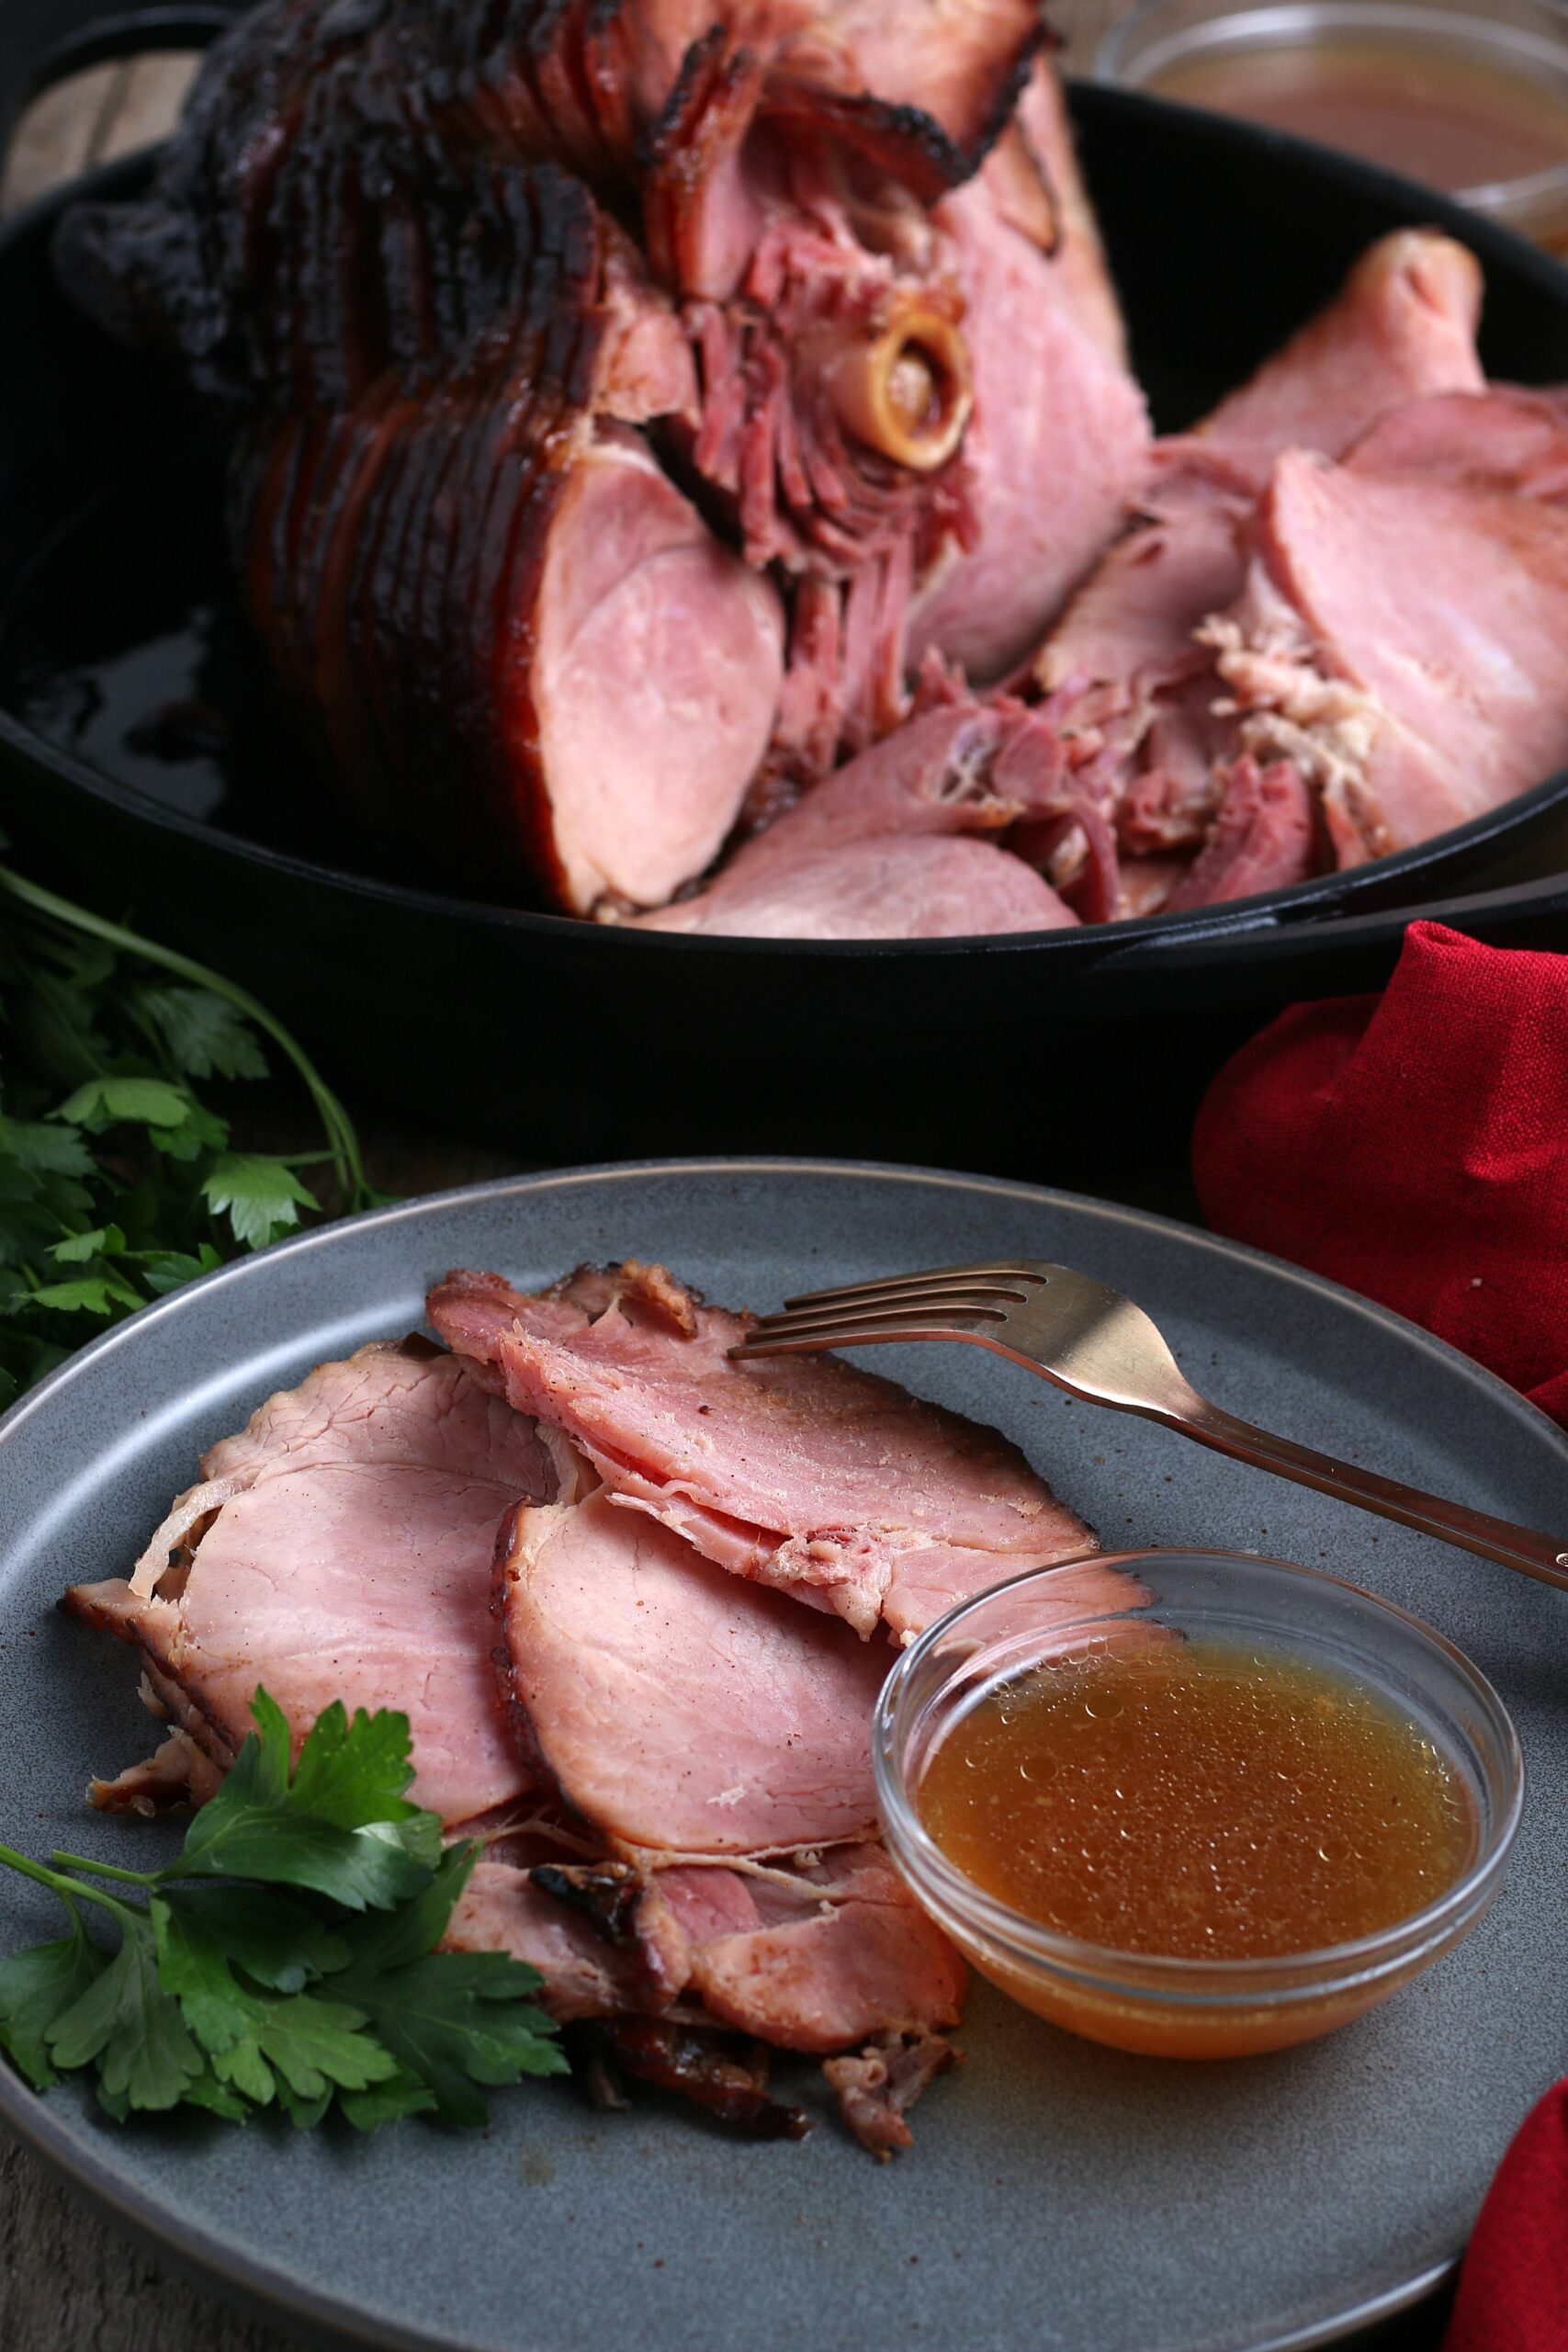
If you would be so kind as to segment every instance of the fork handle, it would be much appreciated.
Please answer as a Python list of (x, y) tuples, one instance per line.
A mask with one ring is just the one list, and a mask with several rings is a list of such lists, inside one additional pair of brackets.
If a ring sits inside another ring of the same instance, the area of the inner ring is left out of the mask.
[(1261, 1430), (1193, 1395), (1190, 1407), (1156, 1416), (1211, 1448), (1460, 1546), (1562, 1589), (1568, 1589), (1568, 1538), (1555, 1538), (1400, 1483)]

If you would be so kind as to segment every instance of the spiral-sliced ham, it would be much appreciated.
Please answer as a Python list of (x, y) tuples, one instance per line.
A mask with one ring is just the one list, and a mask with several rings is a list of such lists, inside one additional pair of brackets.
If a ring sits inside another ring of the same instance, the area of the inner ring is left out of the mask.
[(1098, 246), (1079, 198), (1068, 211), (1059, 191), (1078, 189), (1059, 88), (1046, 67), (1032, 75), (1009, 135), (973, 180), (944, 200), (937, 216), (957, 248), (975, 386), (974, 413), (964, 445), (976, 514), (974, 543), (967, 550), (950, 542), (931, 567), (914, 599), (910, 658), (936, 650), (962, 665), (976, 683), (993, 682), (1021, 662), (1134, 508), (1148, 462), (1149, 429), (1144, 397), (1127, 368)]
[[(119, 335), (161, 345), (238, 422), (230, 509), (248, 605), (303, 730), (377, 836), (398, 831), (473, 887), (507, 894), (527, 885), (574, 913), (660, 906), (711, 865), (750, 789), (787, 797), (904, 715), (910, 596), (922, 603), (918, 642), (988, 671), (1026, 642), (1123, 512), (1147, 433), (1034, 10), (1016, 0), (955, 12), (942, 0), (728, 0), (716, 10), (668, 0), (473, 10), (459, 0), (265, 0), (214, 46), (147, 198), (74, 209), (62, 229), (59, 265), (82, 304)], [(932, 934), (1050, 922), (1040, 890), (997, 861), (968, 852), (848, 876), (820, 934), (870, 936), (869, 899), (886, 888), (895, 920)]]

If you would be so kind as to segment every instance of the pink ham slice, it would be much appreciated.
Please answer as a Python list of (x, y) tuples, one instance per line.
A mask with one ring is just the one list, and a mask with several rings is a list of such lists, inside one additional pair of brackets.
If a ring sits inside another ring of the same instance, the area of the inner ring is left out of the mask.
[(1409, 402), (1381, 418), (1349, 449), (1345, 460), (1359, 471), (1391, 476), (1410, 474), (1474, 489), (1508, 492), (1552, 503), (1568, 497), (1568, 404), (1562, 394), (1494, 386), (1482, 392), (1452, 391)]
[(1277, 455), (1296, 446), (1337, 455), (1381, 416), (1405, 402), (1444, 392), (1482, 393), (1486, 383), (1475, 345), (1483, 289), (1480, 265), (1465, 247), (1432, 230), (1403, 230), (1378, 241), (1358, 262), (1338, 296), (1198, 427), (1198, 436), (1262, 485)]
[(456, 1350), (487, 1363), (516, 1409), (559, 1426), (586, 1454), (619, 1504), (660, 1520), (723, 1568), (775, 1586), (869, 1634), (881, 1617), (896, 1639), (909, 1640), (956, 1600), (1020, 1572), (1098, 1549), (1096, 1539), (1003, 1438), (834, 1358), (788, 1358), (739, 1367), (727, 1352), (749, 1329), (747, 1319), (707, 1306), (661, 1271), (629, 1264), (617, 1272), (581, 1274), (553, 1293), (531, 1298), (493, 1274), (453, 1273), (429, 1295), (430, 1321)]
[(1073, 927), (1078, 919), (1041, 876), (1011, 853), (976, 840), (889, 838), (853, 842), (841, 849), (782, 853), (740, 875), (723, 874), (713, 887), (694, 899), (637, 920), (637, 928), (671, 933), (836, 941), (976, 937)]
[[(1438, 399), (1472, 401), (1485, 390), (1474, 341), (1482, 291), (1478, 266), (1468, 251), (1431, 231), (1401, 231), (1379, 242), (1357, 265), (1337, 299), (1191, 434), (1156, 444), (1145, 501), (1146, 518), (1108, 551), (1036, 658), (1035, 679), (1057, 702), (1070, 758), (1084, 763), (1085, 783), (1113, 810), (1125, 863), (1119, 912), (1201, 905), (1296, 881), (1323, 863), (1322, 846), (1285, 812), (1286, 784), (1278, 775), (1264, 793), (1257, 767), (1235, 765), (1239, 744), (1233, 725), (1213, 707), (1225, 696), (1201, 631), (1242, 594), (1253, 514), (1276, 459), (1292, 445), (1337, 455), (1361, 435), (1399, 435), (1399, 419)], [(1135, 861), (1211, 844), (1189, 872), (1140, 890)]]
[(1560, 507), (1422, 476), (1389, 479), (1297, 452), (1280, 459), (1259, 510), (1258, 549), (1241, 605), (1213, 630), (1220, 674), (1242, 710), (1242, 741), (1258, 759), (1287, 758), (1315, 786), (1342, 865), (1385, 854), (1482, 814), (1568, 763), (1568, 686), (1562, 650), (1568, 639), (1568, 513)]
[(550, 2014), (562, 2023), (623, 2013), (642, 2013), (664, 2007), (669, 1988), (652, 1980), (637, 1946), (614, 1944), (582, 1910), (574, 1909), (533, 1883), (529, 1871), (509, 1863), (486, 1861), (476, 1866), (451, 1919), (441, 1948), (459, 1951), (503, 1951), (536, 1968), (544, 1980), (539, 1998)]
[[(527, 1886), (491, 1877), (458, 1928), (543, 1964), (558, 2014), (667, 2014), (676, 2006), (780, 2046), (827, 2056), (887, 2035), (923, 2042), (958, 2021), (966, 1975), (955, 1951), (908, 1894), (876, 1842), (868, 1734), (884, 1664), (840, 1623), (713, 1566), (679, 1536), (600, 1491), (577, 1504), (516, 1510), (497, 1550), (498, 1666), (519, 1733), (574, 1831), (615, 1858), (605, 1866), (535, 1868)], [(614, 1949), (597, 1971), (538, 1907), (547, 1894), (585, 1905)]]
[[(490, 1567), (499, 1525), (520, 1494), (546, 1498), (558, 1492), (558, 1453), (461, 1361), (418, 1341), (372, 1345), (263, 1405), (242, 1434), (215, 1445), (204, 1458), (205, 1481), (177, 1500), (130, 1577), (73, 1589), (63, 1606), (140, 1649), (158, 1712), (174, 1713), (194, 1796), (207, 1794), (250, 1728), (249, 1703), (258, 1680), (277, 1699), (299, 1741), (326, 1704), (399, 1708), (410, 1716), (417, 1771), (413, 1797), (454, 1825), (510, 1808), (531, 1785), (499, 1702), (488, 1656)], [(99, 1792), (99, 1803), (148, 1802), (141, 1768)]]
[(882, 2032), (935, 2032), (958, 2023), (965, 1988), (965, 1970), (952, 1945), (908, 1894), (879, 1844), (842, 1847), (799, 1869), (744, 1874), (684, 1866), (660, 1872), (658, 1885), (692, 1947), (689, 1988), (720, 2021), (776, 2045), (819, 2054), (842, 2051)]
[(1307, 878), (1316, 868), (1316, 828), (1312, 796), (1294, 763), (1283, 758), (1262, 769), (1253, 758), (1245, 756), (1231, 763), (1224, 777), (1218, 811), (1202, 850), (1163, 902), (1168, 910), (1215, 903), (1282, 888)]
[(685, 933), (830, 938), (945, 936), (1070, 926), (1077, 920), (1045, 881), (1021, 861), (984, 841), (950, 838), (964, 834), (997, 835), (1021, 820), (1061, 807), (1062, 760), (1050, 727), (1021, 708), (981, 708), (965, 700), (920, 714), (814, 787), (803, 800), (736, 852), (707, 890), (640, 921), (639, 927)]
[(876, 1822), (869, 1758), (870, 1722), (886, 1657), (850, 1638), (831, 1618), (798, 1609), (785, 1595), (725, 1575), (658, 1521), (599, 1494), (576, 1506), (519, 1510), (498, 1562), (498, 1607), (510, 1657), (510, 1687), (546, 1777), (598, 1835), (614, 1847), (712, 1857), (786, 1850), (870, 1835)]
[(956, 247), (976, 400), (964, 447), (979, 535), (969, 553), (950, 550), (923, 582), (913, 603), (908, 652), (914, 663), (932, 650), (961, 664), (976, 683), (1000, 678), (1027, 655), (1068, 594), (1130, 515), (1146, 469), (1149, 426), (1143, 395), (1125, 363), (1113, 296), (1081, 193), (1057, 82), (1043, 64), (1030, 80), (1010, 131), (971, 181), (942, 201), (934, 216)]
[(783, 677), (783, 615), (776, 591), (721, 545), (643, 447), (630, 436), (595, 447), (574, 467), (553, 525), (537, 610), (529, 689), (548, 810), (549, 851), (563, 903), (584, 913), (604, 900), (655, 906), (708, 866), (729, 831), (771, 735)]

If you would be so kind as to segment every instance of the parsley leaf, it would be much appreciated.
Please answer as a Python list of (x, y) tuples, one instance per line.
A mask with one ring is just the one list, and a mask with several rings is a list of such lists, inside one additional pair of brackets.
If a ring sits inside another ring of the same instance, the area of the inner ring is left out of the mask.
[(154, 1044), (162, 1047), (171, 1064), (190, 1079), (200, 1080), (217, 1075), (228, 1080), (258, 1080), (266, 1076), (266, 1061), (253, 1033), (232, 1007), (209, 989), (171, 986), (142, 988), (133, 992), (130, 1007)]
[[(536, 2005), (538, 1973), (500, 1952), (452, 1953), (436, 1951), (480, 1849), (475, 1843), (441, 1849), (438, 1821), (403, 1795), (412, 1777), (408, 1720), (398, 1713), (326, 1709), (291, 1767), (288, 1724), (263, 1689), (251, 1708), (256, 1723), (222, 1787), (194, 1819), (178, 1861), (145, 1874), (57, 1853), (51, 1869), (0, 1846), (0, 1862), (54, 1890), (72, 1915), (72, 1934), (0, 1962), (0, 2045), (36, 2089), (50, 2089), (63, 2071), (91, 2069), (101, 2106), (117, 2120), (187, 2104), (236, 2122), (272, 2108), (309, 2130), (335, 2104), (350, 2126), (364, 2132), (419, 2112), (456, 2125), (485, 2122), (484, 2089), (566, 2070), (552, 2021)], [(85, 1902), (111, 1916), (120, 1941), (111, 1956), (86, 1936), (78, 1906)], [(96, 1876), (146, 1891), (145, 1906), (89, 1883)]]
[(191, 1099), (184, 1089), (155, 1078), (96, 1077), (78, 1088), (52, 1114), (59, 1120), (93, 1134), (118, 1123), (133, 1123), (167, 1129), (180, 1125), (188, 1115)]
[(201, 2052), (185, 2023), (175, 2000), (162, 1989), (152, 1921), (122, 1905), (120, 1949), (76, 2001), (53, 2020), (44, 2037), (51, 2059), (66, 2071), (96, 2060), (103, 2088), (112, 2098), (123, 2095), (135, 2109), (164, 2109), (180, 2103), (190, 2079), (204, 2071)]
[(438, 2115), (449, 2123), (483, 2126), (489, 2110), (475, 2086), (495, 2086), (566, 2070), (549, 2019), (528, 2000), (543, 1982), (536, 1970), (501, 1952), (446, 1953), (433, 1951), (479, 1854), (477, 1844), (449, 1849), (425, 1892), (388, 1918), (369, 1921), (355, 1939), (355, 1958), (333, 1980), (333, 1990), (365, 2012), (381, 2041), (430, 2091)]
[(216, 1938), (189, 1910), (177, 1914), (161, 1898), (150, 1905), (159, 1958), (160, 1983), (178, 2001), (185, 2022), (211, 2060), (214, 2075), (258, 2106), (271, 2103), (278, 2075), (299, 2098), (313, 2100), (331, 2086), (358, 2092), (397, 2075), (398, 2063), (382, 2044), (360, 2030), (367, 2021), (363, 2013), (341, 2002), (301, 1992), (280, 1994), (250, 1989), (230, 1965)]
[(202, 1194), (216, 1216), (227, 1212), (236, 1240), (250, 1247), (261, 1248), (299, 1223), (299, 1208), (319, 1208), (319, 1202), (285, 1162), (276, 1158), (254, 1154), (225, 1153), (202, 1182)]
[[(339, 1204), (351, 1210), (373, 1204), (351, 1122), (306, 1056), (266, 1009), (218, 973), (45, 890), (0, 863), (0, 1405), (37, 1380), (85, 1339), (244, 1249), (260, 1247), (294, 1227), (317, 1204), (313, 1168), (327, 1170)], [(207, 1099), (210, 1083), (237, 1087), (267, 1076), (265, 1038), (304, 1087), (321, 1124), (319, 1149), (281, 1159), (231, 1148), (229, 1106)]]
[(54, 1245), (47, 1253), (53, 1262), (62, 1264), (85, 1263), (99, 1254), (113, 1255), (126, 1250), (126, 1238), (119, 1226), (98, 1227), (85, 1233), (73, 1235)]
[(351, 1949), (344, 1935), (315, 1908), (272, 1887), (197, 1884), (167, 1887), (159, 1898), (165, 1916), (193, 1940), (202, 1937), (256, 1984), (284, 1993), (299, 1992), (312, 1977), (328, 1974), (347, 1963)]
[(289, 1726), (276, 1702), (259, 1688), (251, 1706), (258, 1732), (247, 1736), (221, 1787), (194, 1818), (180, 1862), (164, 1875), (237, 1876), (314, 1889), (350, 1909), (387, 1908), (423, 1887), (439, 1849), (440, 1821), (401, 1798), (412, 1776), (406, 1717), (383, 1713), (372, 1719), (361, 1709), (351, 1726), (340, 1702), (324, 1710), (305, 1743), (291, 1783)]
[(78, 1917), (69, 1936), (23, 1951), (0, 1962), (0, 2044), (36, 2090), (49, 2089), (61, 2078), (50, 2056), (46, 2037), (52, 2025), (88, 1991), (107, 1962), (103, 1952), (88, 1939)]

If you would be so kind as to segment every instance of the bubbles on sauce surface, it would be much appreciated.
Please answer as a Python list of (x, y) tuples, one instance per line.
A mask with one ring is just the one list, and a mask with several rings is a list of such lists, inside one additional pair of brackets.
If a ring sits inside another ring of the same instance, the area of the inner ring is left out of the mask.
[(1265, 1958), (1315, 1950), (1373, 1933), (1440, 1897), (1472, 1859), (1478, 1832), (1473, 1799), (1459, 1773), (1424, 1731), (1370, 1687), (1295, 1657), (1204, 1641), (1159, 1641), (1036, 1667), (992, 1690), (948, 1731), (923, 1770), (917, 1804), (931, 1836), (976, 1885), (1047, 1927), (1115, 1950), (1198, 1958)]

